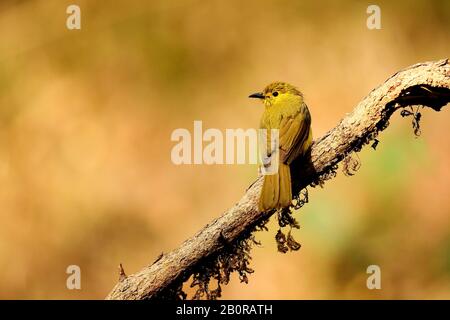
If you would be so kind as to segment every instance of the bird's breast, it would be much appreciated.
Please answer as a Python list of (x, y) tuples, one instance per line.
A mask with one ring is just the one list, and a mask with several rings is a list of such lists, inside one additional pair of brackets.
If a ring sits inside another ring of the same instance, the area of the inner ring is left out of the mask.
[(286, 103), (282, 104), (275, 104), (271, 106), (267, 107), (263, 114), (261, 121), (261, 127), (268, 129), (280, 129), (281, 120), (286, 117), (290, 117), (294, 116), (301, 111), (302, 104), (298, 103)]

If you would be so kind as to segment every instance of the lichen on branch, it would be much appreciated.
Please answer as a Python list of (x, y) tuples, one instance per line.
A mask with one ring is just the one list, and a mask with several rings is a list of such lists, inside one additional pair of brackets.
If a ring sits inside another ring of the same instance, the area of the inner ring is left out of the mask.
[[(233, 272), (237, 272), (242, 283), (248, 282), (248, 275), (254, 271), (249, 267), (251, 246), (256, 244), (253, 233), (258, 230), (265, 229), (265, 223), (276, 212), (280, 228), (275, 236), (279, 251), (297, 250), (301, 247), (292, 236), (290, 230), (299, 226), (291, 211), (299, 208), (308, 201), (306, 187), (323, 186), (326, 181), (336, 176), (339, 163), (343, 162), (343, 170), (346, 175), (353, 175), (361, 164), (356, 154), (367, 144), (375, 149), (379, 143), (379, 133), (388, 127), (390, 118), (393, 113), (400, 110), (402, 116), (411, 117), (414, 133), (420, 134), (420, 122), (425, 106), (439, 112), (450, 100), (450, 67), (448, 59), (438, 61), (420, 63), (399, 71), (373, 90), (344, 118), (332, 129), (314, 142), (307, 157), (294, 161), (291, 167), (293, 191), (296, 195), (292, 207), (277, 211), (273, 210), (262, 213), (258, 211), (258, 202), (262, 181), (261, 176), (248, 188), (240, 201), (171, 252), (163, 255), (153, 263), (134, 274), (122, 276), (106, 299), (166, 299), (187, 298), (182, 288), (185, 281), (192, 278), (192, 285), (197, 288), (193, 298), (215, 299), (220, 297), (222, 286), (228, 283)], [(288, 228), (287, 234), (281, 228)]]

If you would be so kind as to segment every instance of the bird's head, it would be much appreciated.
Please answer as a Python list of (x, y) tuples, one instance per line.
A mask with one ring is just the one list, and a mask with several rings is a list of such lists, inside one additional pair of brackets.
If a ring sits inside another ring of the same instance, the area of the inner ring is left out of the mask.
[(301, 92), (295, 87), (287, 83), (283, 82), (274, 82), (265, 87), (265, 88), (262, 92), (258, 92), (250, 95), (249, 98), (254, 98), (261, 99), (266, 107), (274, 105), (281, 103), (300, 102), (300, 104), (303, 100), (303, 96)]

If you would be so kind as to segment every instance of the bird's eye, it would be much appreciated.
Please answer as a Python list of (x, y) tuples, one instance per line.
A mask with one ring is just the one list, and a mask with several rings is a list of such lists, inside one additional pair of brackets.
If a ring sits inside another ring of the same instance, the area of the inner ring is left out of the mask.
[(273, 96), (275, 97), (278, 96), (278, 92), (273, 92)]

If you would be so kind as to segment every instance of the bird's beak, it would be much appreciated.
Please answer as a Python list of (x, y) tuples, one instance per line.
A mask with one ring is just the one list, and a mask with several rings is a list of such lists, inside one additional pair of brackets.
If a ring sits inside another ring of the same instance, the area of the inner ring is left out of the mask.
[(265, 97), (263, 93), (262, 92), (258, 92), (258, 93), (251, 94), (249, 97), (249, 98), (253, 98), (264, 99)]

